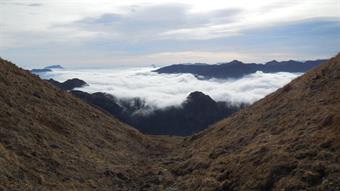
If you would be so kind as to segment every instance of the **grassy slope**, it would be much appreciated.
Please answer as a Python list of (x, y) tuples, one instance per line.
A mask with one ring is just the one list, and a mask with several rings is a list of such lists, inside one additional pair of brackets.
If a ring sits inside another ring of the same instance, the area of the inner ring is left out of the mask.
[(340, 186), (340, 54), (329, 62), (299, 78), (283, 88), (206, 130), (183, 141), (181, 137), (153, 136), (146, 136), (64, 92), (59, 91), (40, 79), (2, 60), (0, 64), (0, 178), (0, 190), (73, 190), (162, 190), (166, 188), (181, 190), (295, 190), (303, 189), (314, 190), (337, 190)]
[(0, 60), (0, 154), (0, 190), (33, 190), (37, 189), (48, 190), (54, 189), (61, 190), (69, 190), (73, 189), (88, 190), (96, 189), (107, 190), (132, 190), (148, 185), (148, 181), (153, 178), (154, 174), (150, 173), (149, 160), (159, 152), (166, 149), (157, 142), (98, 110), (93, 108), (67, 93), (56, 89), (46, 82), (6, 61)]
[(205, 131), (186, 140), (182, 149), (176, 152), (177, 158), (169, 159), (174, 173), (179, 175), (174, 186), (186, 190), (297, 190), (301, 189), (316, 190), (340, 190), (340, 53), (337, 57), (311, 71), (270, 95), (238, 113), (214, 125)]

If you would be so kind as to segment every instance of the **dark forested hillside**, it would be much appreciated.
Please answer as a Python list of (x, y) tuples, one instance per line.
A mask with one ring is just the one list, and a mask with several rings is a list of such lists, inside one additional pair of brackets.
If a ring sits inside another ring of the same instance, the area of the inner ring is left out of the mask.
[(55, 80), (51, 79), (47, 80), (48, 82), (57, 87), (61, 89), (62, 90), (74, 90), (72, 89), (82, 87), (88, 85), (85, 81), (75, 78), (67, 80), (64, 82), (59, 82)]
[(92, 105), (104, 110), (126, 123), (136, 128), (142, 132), (147, 134), (160, 135), (191, 135), (205, 129), (210, 125), (236, 112), (245, 105), (235, 105), (225, 102), (216, 102), (207, 95), (200, 92), (192, 92), (182, 104), (178, 106), (174, 106), (163, 108), (151, 108), (146, 105), (144, 101), (138, 98), (132, 99), (119, 100), (111, 95), (99, 92), (91, 94), (85, 92), (74, 90), (71, 93)]

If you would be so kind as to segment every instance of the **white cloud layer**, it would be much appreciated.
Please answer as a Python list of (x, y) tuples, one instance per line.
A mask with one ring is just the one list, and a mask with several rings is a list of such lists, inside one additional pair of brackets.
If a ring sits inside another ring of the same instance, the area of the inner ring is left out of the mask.
[(218, 80), (219, 79), (203, 80), (199, 80), (191, 74), (159, 74), (151, 72), (152, 68), (137, 68), (133, 69), (89, 70), (62, 70), (54, 71), (44, 78), (51, 77), (59, 81), (64, 81), (73, 78), (79, 78), (85, 81), (90, 85), (79, 89), (90, 93), (99, 92), (104, 92), (109, 93), (119, 98), (128, 98), (139, 97), (145, 99), (147, 104), (152, 106), (163, 107), (174, 105), (178, 105), (185, 100), (189, 93), (196, 91), (200, 91), (210, 96), (217, 101), (228, 101), (236, 104), (241, 103), (251, 103), (262, 98), (268, 94), (283, 86), (301, 74), (281, 72), (279, 73), (265, 73), (259, 72), (248, 75), (240, 79)]

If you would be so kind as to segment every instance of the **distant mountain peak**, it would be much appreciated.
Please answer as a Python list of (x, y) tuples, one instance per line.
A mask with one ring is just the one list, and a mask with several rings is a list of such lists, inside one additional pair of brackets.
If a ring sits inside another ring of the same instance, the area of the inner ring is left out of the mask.
[(272, 65), (273, 64), (278, 64), (279, 62), (278, 61), (274, 59), (275, 60), (272, 60), (264, 64)]
[(47, 66), (41, 69), (34, 69), (30, 70), (31, 72), (32, 73), (37, 74), (41, 73), (50, 72), (55, 69), (65, 69), (60, 65), (50, 65), (52, 66)]
[(37, 74), (41, 73), (50, 72), (53, 70), (45, 68), (43, 69), (34, 69), (30, 70), (32, 73)]
[(44, 67), (44, 69), (63, 69), (65, 68), (60, 65), (52, 65)]
[(73, 90), (74, 88), (78, 88), (89, 85), (84, 81), (80, 79), (76, 78), (72, 78), (74, 79), (65, 80), (67, 81), (63, 82), (62, 83), (52, 79), (48, 80), (50, 83), (59, 88), (63, 90)]
[(192, 103), (197, 104), (211, 105), (216, 103), (211, 97), (199, 91), (193, 91), (195, 92), (191, 92), (188, 96), (186, 102), (188, 104)]
[(230, 64), (244, 64), (244, 63), (238, 60), (234, 60), (230, 62), (228, 63)]
[(195, 99), (203, 97), (209, 97), (209, 96), (199, 91), (193, 91), (195, 92), (191, 92), (188, 96), (187, 98), (190, 99)]

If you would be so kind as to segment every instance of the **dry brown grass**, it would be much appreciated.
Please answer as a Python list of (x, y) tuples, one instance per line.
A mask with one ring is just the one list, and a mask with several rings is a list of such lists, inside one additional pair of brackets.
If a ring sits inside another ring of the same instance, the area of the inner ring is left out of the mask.
[[(209, 129), (185, 141), (185, 146), (181, 150), (182, 162), (177, 163), (172, 166), (175, 172), (182, 172), (177, 179), (177, 187), (186, 190), (340, 190), (340, 54), (327, 63), (299, 78), (253, 105), (218, 123)], [(184, 168), (199, 162), (204, 160), (204, 169), (196, 168)], [(211, 183), (205, 182), (209, 179)]]
[(152, 157), (168, 147), (163, 147), (151, 138), (143, 135), (136, 130), (101, 112), (84, 103), (66, 92), (58, 90), (40, 79), (6, 61), (1, 60), (0, 67), (0, 151), (0, 190), (91, 190), (95, 189), (104, 190), (133, 190), (144, 186), (148, 176), (155, 176), (151, 174), (147, 174)]
[(4, 60), (0, 62), (0, 190), (340, 190), (340, 54), (327, 63), (301, 77), (251, 106), (216, 124), (205, 131), (191, 137), (146, 136), (75, 98), (66, 92), (60, 91), (40, 79)]

